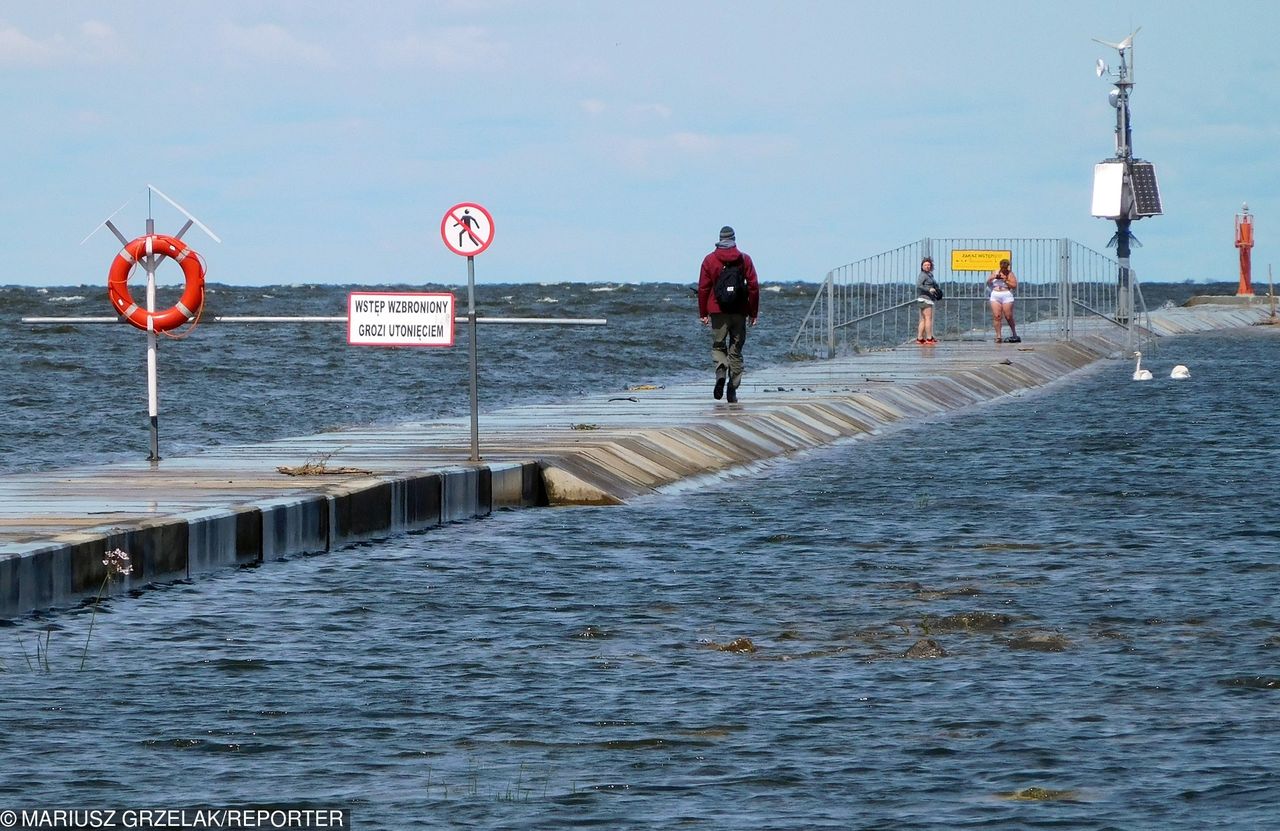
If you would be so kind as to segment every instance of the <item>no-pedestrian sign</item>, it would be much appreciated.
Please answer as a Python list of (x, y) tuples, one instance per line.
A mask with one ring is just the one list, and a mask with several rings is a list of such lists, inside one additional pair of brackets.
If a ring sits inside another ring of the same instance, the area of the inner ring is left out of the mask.
[(447, 211), (441, 222), (441, 235), (446, 246), (453, 252), (462, 256), (474, 256), (484, 251), (492, 241), (494, 230), (493, 218), (484, 207), (476, 203), (464, 202), (454, 206)]
[(450, 293), (351, 292), (348, 303), (348, 341), (350, 345), (385, 346), (426, 346), (443, 347), (454, 346), (454, 295)]

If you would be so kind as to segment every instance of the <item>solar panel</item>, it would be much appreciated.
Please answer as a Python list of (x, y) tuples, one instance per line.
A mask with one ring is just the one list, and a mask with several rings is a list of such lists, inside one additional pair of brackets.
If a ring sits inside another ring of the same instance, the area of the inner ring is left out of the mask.
[(1133, 212), (1135, 217), (1143, 217), (1161, 215), (1162, 211), (1161, 200), (1153, 163), (1135, 161), (1130, 164), (1130, 170), (1134, 201)]

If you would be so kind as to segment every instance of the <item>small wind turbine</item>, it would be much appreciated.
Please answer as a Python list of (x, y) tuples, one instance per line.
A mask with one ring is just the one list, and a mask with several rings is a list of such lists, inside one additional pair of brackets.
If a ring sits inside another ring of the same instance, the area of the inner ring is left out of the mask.
[(1131, 48), (1133, 44), (1133, 37), (1140, 31), (1141, 27), (1139, 27), (1119, 43), (1113, 43), (1099, 39), (1093, 37), (1093, 41), (1120, 51)]
[[(1096, 38), (1091, 38), (1095, 42), (1118, 51), (1120, 58), (1120, 72), (1121, 80), (1132, 82), (1134, 77), (1135, 60), (1133, 50), (1133, 38), (1141, 30), (1140, 26), (1118, 43), (1114, 43)], [(1107, 70), (1107, 66), (1103, 60), (1099, 58), (1096, 69), (1097, 74), (1100, 78)], [(1126, 66), (1126, 50), (1129, 54)]]

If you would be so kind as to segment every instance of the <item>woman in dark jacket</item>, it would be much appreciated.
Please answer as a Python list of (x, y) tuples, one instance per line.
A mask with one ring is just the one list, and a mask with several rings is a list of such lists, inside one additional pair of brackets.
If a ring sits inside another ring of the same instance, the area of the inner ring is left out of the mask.
[(941, 297), (941, 291), (933, 275), (933, 260), (927, 256), (922, 259), (917, 283), (918, 295), (917, 300), (920, 312), (917, 334), (917, 343), (930, 345), (938, 343), (934, 337), (933, 316), (935, 301)]

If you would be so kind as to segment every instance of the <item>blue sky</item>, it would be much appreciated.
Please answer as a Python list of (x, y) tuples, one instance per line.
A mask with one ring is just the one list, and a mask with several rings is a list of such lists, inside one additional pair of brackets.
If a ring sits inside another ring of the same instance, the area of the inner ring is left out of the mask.
[[(115, 221), (129, 237), (144, 230), (149, 183), (175, 199), (222, 237), (219, 245), (194, 229), (185, 236), (209, 261), (209, 280), (227, 283), (466, 283), (465, 260), (447, 251), (438, 233), (445, 210), (463, 200), (485, 205), (495, 220), (494, 244), (476, 259), (477, 281), (692, 281), (721, 224), (732, 224), (766, 280), (819, 280), (830, 268), (926, 237), (1069, 237), (1103, 251), (1115, 226), (1089, 215), (1093, 164), (1114, 153), (1114, 114), (1093, 62), (1116, 54), (1089, 39), (1119, 40), (1137, 25), (1134, 152), (1157, 165), (1166, 216), (1136, 222), (1135, 268), (1143, 281), (1234, 280), (1233, 217), (1246, 200), (1258, 217), (1254, 281), (1263, 283), (1280, 229), (1280, 49), (1280, 4), (1245, 0), (1226, 5), (1155, 2), (846, 2), (499, 0), (388, 2), (15, 2), (0, 3), (0, 68), (7, 126), (1, 132), (0, 249), (8, 264), (0, 283), (55, 285), (103, 283), (119, 243), (105, 230), (80, 241), (126, 200)], [(155, 199), (158, 231), (175, 233), (183, 218)]]

